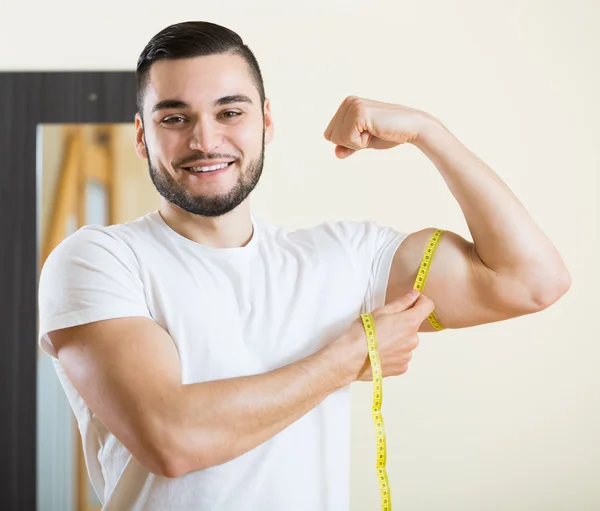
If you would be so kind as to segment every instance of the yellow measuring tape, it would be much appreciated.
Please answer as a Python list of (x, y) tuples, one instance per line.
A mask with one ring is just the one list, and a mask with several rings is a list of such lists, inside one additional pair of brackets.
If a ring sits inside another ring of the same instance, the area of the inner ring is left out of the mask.
[[(382, 511), (392, 511), (392, 505), (391, 492), (386, 467), (386, 460), (387, 456), (385, 431), (381, 407), (383, 399), (383, 378), (380, 361), (374, 321), (371, 313), (360, 314), (367, 337), (368, 350), (373, 376), (373, 392), (372, 415), (376, 433), (376, 442), (377, 448), (376, 467), (380, 490)], [(414, 288), (422, 292), (425, 286), (429, 269), (439, 242), (444, 231), (439, 229), (434, 232), (427, 246), (418, 271)], [(428, 317), (429, 322), (437, 331), (444, 328), (433, 312)]]
[[(443, 230), (438, 229), (432, 235), (427, 246), (419, 268), (414, 286), (414, 289), (418, 290), (422, 293), (426, 283), (428, 272), (439, 243), (444, 232)], [(437, 318), (434, 311), (428, 316), (429, 323), (437, 330), (442, 330), (444, 328)]]

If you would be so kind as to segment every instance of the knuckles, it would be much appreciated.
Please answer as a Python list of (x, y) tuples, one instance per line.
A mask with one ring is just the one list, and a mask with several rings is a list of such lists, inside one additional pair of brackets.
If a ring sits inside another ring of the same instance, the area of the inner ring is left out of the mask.
[(356, 103), (360, 102), (360, 98), (354, 95), (349, 95), (344, 99), (343, 104), (347, 106), (351, 106), (355, 104)]
[(324, 138), (330, 142), (339, 143), (347, 142), (345, 139), (345, 129), (342, 125), (342, 121), (346, 116), (340, 115), (345, 112), (351, 112), (353, 118), (359, 118), (366, 115), (366, 108), (364, 99), (354, 95), (350, 95), (343, 100), (339, 109), (333, 121), (324, 133)]
[(352, 117), (357, 118), (363, 118), (366, 114), (366, 105), (364, 99), (356, 96), (349, 96), (344, 102), (345, 106), (353, 113)]

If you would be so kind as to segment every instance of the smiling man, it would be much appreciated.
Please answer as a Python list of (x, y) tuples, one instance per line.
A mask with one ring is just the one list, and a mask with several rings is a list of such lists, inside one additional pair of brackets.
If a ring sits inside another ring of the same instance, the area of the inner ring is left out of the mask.
[(427, 282), (427, 296), (409, 294), (433, 227), (406, 235), (370, 221), (329, 223), (291, 232), (257, 218), (250, 210), (249, 197), (260, 179), (266, 146), (273, 138), (274, 123), (258, 64), (238, 34), (212, 23), (190, 22), (167, 27), (149, 42), (138, 60), (138, 106), (135, 148), (148, 163), (151, 178), (161, 196), (161, 208), (127, 224), (84, 227), (63, 241), (48, 258), (40, 278), (40, 345), (54, 357), (56, 370), (78, 420), (89, 474), (105, 510), (233, 510), (342, 511), (349, 510), (350, 383), (370, 380), (366, 337), (358, 315), (373, 310), (384, 377), (404, 374), (421, 331), (435, 331), (432, 312), (444, 328), (462, 328), (530, 314), (548, 307), (567, 291), (571, 280), (559, 254), (499, 177), (471, 153), (434, 116), (406, 107), (353, 97), (344, 100), (324, 133), (340, 159), (366, 148), (382, 149), (413, 143), (433, 162), (461, 207), (474, 242), (448, 231), (442, 236)]

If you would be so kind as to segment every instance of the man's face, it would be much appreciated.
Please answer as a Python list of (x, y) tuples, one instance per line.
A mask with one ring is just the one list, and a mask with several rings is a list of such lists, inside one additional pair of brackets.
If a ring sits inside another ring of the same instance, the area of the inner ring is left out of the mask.
[(234, 209), (248, 196), (258, 183), (262, 171), (265, 143), (272, 141), (273, 129), (269, 103), (261, 104), (259, 94), (246, 63), (241, 57), (228, 54), (220, 54), (187, 59), (157, 61), (151, 68), (144, 101), (143, 122), (136, 114), (136, 149), (139, 156), (147, 158), (151, 177), (156, 188), (165, 199), (188, 212), (204, 216), (220, 216)]

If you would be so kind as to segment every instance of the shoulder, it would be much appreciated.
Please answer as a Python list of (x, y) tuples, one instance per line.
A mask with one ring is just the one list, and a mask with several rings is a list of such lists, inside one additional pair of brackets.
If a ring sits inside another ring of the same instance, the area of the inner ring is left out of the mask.
[(406, 235), (392, 228), (370, 219), (368, 220), (333, 220), (323, 221), (312, 226), (292, 229), (260, 220), (260, 226), (267, 238), (286, 238), (292, 241), (307, 242), (324, 242), (329, 241), (342, 244), (353, 243), (362, 243), (380, 238), (400, 237), (404, 238)]
[(343, 245), (343, 240), (347, 238), (348, 231), (353, 229), (343, 225), (343, 222), (322, 222), (315, 225), (294, 227), (278, 225), (270, 222), (260, 221), (261, 236), (267, 245), (271, 245), (268, 249), (282, 249), (285, 251), (326, 251), (334, 247), (339, 247)]
[(142, 238), (149, 235), (151, 220), (150, 214), (130, 222), (108, 226), (98, 225), (85, 225), (67, 237), (53, 249), (44, 263), (43, 269), (63, 267), (100, 264), (110, 261), (117, 261), (121, 264), (130, 268), (137, 266), (137, 260), (133, 247)]
[(277, 226), (272, 226), (270, 232), (280, 236), (287, 236), (290, 240), (320, 242), (326, 241), (340, 242), (356, 236), (364, 236), (372, 227), (372, 222), (366, 221), (355, 221), (338, 220), (334, 221), (324, 221), (308, 227), (301, 227), (293, 229), (287, 229)]
[(383, 251), (392, 250), (398, 247), (406, 237), (406, 234), (372, 220), (333, 220), (322, 222), (313, 226), (293, 229), (285, 229), (281, 227), (272, 225), (265, 230), (267, 237), (278, 246), (295, 250), (302, 249), (321, 253), (326, 252), (344, 255), (353, 259), (357, 258), (370, 260)]
[(393, 242), (401, 242), (406, 236), (405, 234), (371, 219), (359, 221), (349, 220), (342, 220), (330, 222), (326, 222), (319, 225), (315, 229), (319, 237), (331, 240), (351, 251), (365, 251), (367, 252), (376, 251)]
[(112, 226), (90, 225), (86, 225), (67, 237), (58, 245), (51, 252), (46, 261), (45, 266), (54, 262), (59, 259), (71, 258), (79, 258), (94, 255), (111, 254), (118, 255), (122, 252), (126, 252), (126, 246), (119, 235), (119, 231)]

